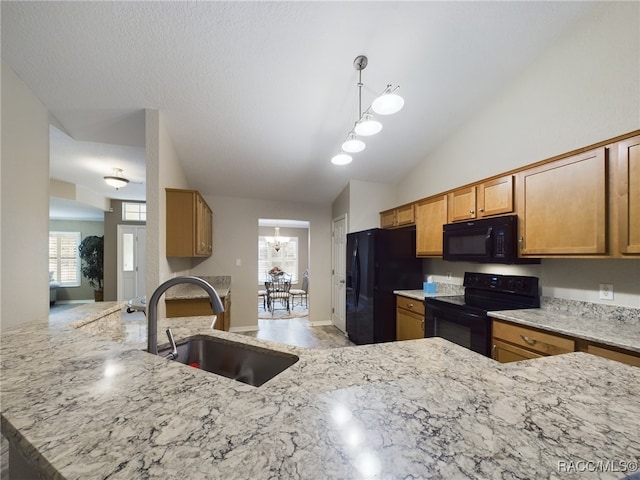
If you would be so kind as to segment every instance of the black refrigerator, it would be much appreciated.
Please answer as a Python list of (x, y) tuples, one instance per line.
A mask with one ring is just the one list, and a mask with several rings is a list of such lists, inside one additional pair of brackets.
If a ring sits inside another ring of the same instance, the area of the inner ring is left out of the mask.
[(392, 341), (396, 341), (396, 300), (392, 291), (402, 289), (423, 289), (422, 259), (416, 258), (416, 235), (415, 226), (396, 229), (373, 229), (347, 234), (346, 284), (346, 328), (349, 339), (357, 345)]

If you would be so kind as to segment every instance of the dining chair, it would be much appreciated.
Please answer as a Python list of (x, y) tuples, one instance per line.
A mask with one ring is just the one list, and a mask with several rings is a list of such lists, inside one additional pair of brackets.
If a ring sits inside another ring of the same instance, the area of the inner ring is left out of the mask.
[(290, 289), (290, 293), (292, 298), (292, 305), (295, 309), (295, 298), (300, 296), (300, 304), (302, 307), (303, 303), (305, 307), (308, 307), (308, 300), (309, 278), (309, 273), (306, 269), (303, 274), (302, 280), (302, 284), (300, 289)]
[(275, 302), (278, 301), (283, 308), (286, 308), (287, 312), (290, 313), (290, 289), (291, 283), (285, 280), (277, 279), (277, 280), (264, 282), (267, 294), (267, 307), (273, 315), (275, 308)]

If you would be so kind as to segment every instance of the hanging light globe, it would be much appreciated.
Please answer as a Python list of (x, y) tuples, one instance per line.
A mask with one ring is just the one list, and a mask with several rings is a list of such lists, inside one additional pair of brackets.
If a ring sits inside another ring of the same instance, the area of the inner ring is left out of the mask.
[(357, 153), (363, 151), (367, 145), (365, 143), (357, 138), (355, 134), (351, 133), (348, 137), (346, 141), (342, 145), (342, 150), (349, 153)]
[(384, 93), (375, 99), (372, 104), (371, 107), (374, 112), (381, 115), (388, 115), (396, 113), (404, 107), (404, 99), (399, 95), (391, 91), (391, 87), (387, 87)]
[(353, 160), (351, 156), (345, 153), (339, 153), (332, 158), (331, 161), (334, 165), (345, 165), (349, 164)]
[(378, 133), (382, 130), (382, 124), (372, 119), (372, 116), (369, 114), (364, 114), (360, 120), (356, 124), (354, 130), (357, 135), (364, 136), (369, 136), (374, 135)]

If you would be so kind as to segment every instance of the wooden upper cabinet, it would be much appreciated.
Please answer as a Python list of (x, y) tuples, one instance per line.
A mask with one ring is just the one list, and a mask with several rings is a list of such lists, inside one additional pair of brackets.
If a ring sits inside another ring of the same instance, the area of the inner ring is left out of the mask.
[(616, 175), (617, 181), (619, 240), (619, 250), (622, 255), (635, 254), (640, 254), (640, 135), (618, 143), (618, 161)]
[(478, 217), (484, 217), (508, 214), (514, 212), (514, 175), (510, 175), (484, 182), (479, 185), (477, 191), (477, 197)]
[(396, 218), (396, 208), (391, 210), (385, 211), (380, 213), (380, 224), (381, 228), (392, 228), (395, 226)]
[(520, 219), (520, 237), (521, 255), (594, 255), (607, 253), (606, 236), (606, 217), (607, 149), (603, 147), (522, 171), (518, 175), (518, 200)]
[(212, 211), (199, 192), (192, 190), (166, 189), (166, 257), (206, 257), (212, 255)]
[(449, 194), (449, 201), (450, 207), (448, 221), (453, 222), (462, 221), (498, 215), (508, 214), (514, 211), (514, 179), (513, 175), (508, 175), (503, 177), (490, 180), (468, 187), (458, 189)]
[(414, 204), (409, 204), (389, 210), (380, 213), (380, 222), (381, 228), (390, 228), (401, 227), (415, 224), (415, 213)]
[(418, 202), (416, 206), (416, 256), (425, 257), (436, 256), (442, 256), (443, 252), (443, 225), (447, 223), (448, 205), (448, 195), (443, 195)]
[(467, 220), (476, 218), (476, 186), (472, 186), (458, 189), (448, 195), (449, 199), (448, 200), (450, 207), (448, 221), (453, 222)]

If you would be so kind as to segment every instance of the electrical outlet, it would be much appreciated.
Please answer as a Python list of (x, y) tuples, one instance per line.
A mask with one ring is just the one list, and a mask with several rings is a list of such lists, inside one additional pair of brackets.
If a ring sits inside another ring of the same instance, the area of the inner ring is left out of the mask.
[(599, 291), (599, 298), (602, 300), (613, 300), (614, 295), (613, 284), (600, 284)]
[(239, 259), (236, 259), (236, 263), (235, 261), (236, 266), (240, 267), (241, 265), (241, 259), (237, 258)]

